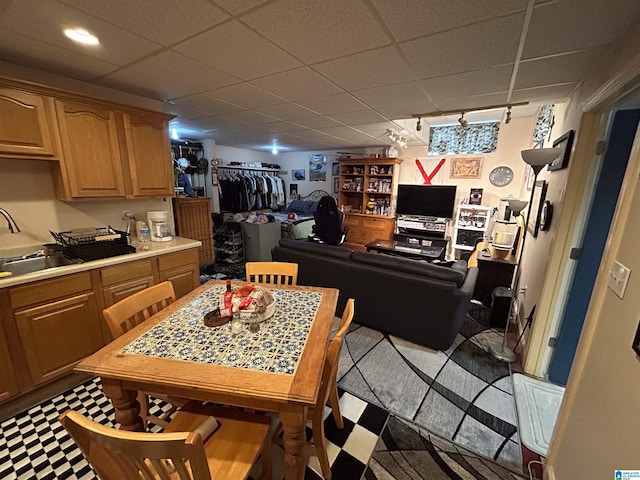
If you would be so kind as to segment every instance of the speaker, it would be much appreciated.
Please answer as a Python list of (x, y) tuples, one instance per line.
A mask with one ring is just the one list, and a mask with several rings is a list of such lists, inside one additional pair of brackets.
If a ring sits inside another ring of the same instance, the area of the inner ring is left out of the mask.
[(501, 286), (494, 289), (491, 295), (490, 321), (490, 325), (495, 327), (506, 328), (509, 316), (509, 308), (510, 308), (512, 292), (510, 288)]
[(475, 246), (478, 241), (483, 239), (484, 232), (473, 231), (465, 230), (459, 230), (457, 236), (456, 243), (460, 245), (471, 246)]

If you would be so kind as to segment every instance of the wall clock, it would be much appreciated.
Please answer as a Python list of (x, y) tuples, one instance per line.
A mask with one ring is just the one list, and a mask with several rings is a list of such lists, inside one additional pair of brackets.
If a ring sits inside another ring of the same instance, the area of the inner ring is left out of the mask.
[(553, 206), (550, 201), (546, 200), (543, 205), (541, 212), (540, 219), (540, 230), (544, 231), (548, 231), (550, 227), (553, 215)]
[(513, 179), (514, 175), (513, 171), (510, 167), (506, 166), (498, 166), (491, 171), (489, 175), (489, 179), (492, 185), (499, 187), (503, 187), (511, 183)]

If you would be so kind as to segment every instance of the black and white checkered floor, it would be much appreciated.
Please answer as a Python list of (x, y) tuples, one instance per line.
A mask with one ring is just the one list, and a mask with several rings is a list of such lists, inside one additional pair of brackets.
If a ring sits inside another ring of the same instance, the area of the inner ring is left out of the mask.
[[(110, 402), (103, 394), (98, 380), (94, 379), (0, 423), (0, 479), (6, 480), (19, 479), (75, 479), (88, 480), (97, 478), (80, 451), (58, 421), (59, 414), (69, 409), (75, 410), (105, 425), (114, 426), (113, 409)], [(361, 478), (381, 432), (385, 426), (389, 416), (388, 411), (340, 391), (340, 403), (345, 425), (344, 430), (337, 429), (330, 414), (326, 408), (325, 433), (328, 442), (327, 449), (334, 480)], [(311, 456), (308, 461), (305, 479), (314, 480), (322, 478), (317, 457)], [(282, 478), (281, 460), (282, 452), (274, 445), (274, 478)], [(169, 407), (155, 400), (150, 410), (157, 415)]]

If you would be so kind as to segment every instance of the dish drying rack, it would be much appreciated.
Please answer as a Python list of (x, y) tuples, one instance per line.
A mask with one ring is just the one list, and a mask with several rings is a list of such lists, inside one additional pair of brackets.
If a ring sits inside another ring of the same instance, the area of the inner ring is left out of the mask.
[(62, 232), (50, 232), (54, 239), (65, 248), (64, 250), (67, 255), (84, 261), (88, 261), (111, 257), (135, 252), (135, 247), (129, 245), (129, 237), (128, 233), (114, 229), (110, 226), (104, 227), (80, 229)]

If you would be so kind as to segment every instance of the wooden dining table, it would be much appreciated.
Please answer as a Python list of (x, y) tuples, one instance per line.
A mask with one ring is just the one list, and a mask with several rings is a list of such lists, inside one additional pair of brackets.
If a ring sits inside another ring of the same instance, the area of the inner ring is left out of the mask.
[[(322, 372), (339, 293), (337, 289), (302, 286), (280, 286), (270, 289), (276, 301), (275, 315), (260, 324), (260, 330), (254, 333), (247, 329), (238, 334), (233, 334), (229, 323), (216, 327), (204, 326), (203, 316), (218, 305), (219, 294), (225, 291), (225, 282), (212, 280), (193, 291), (79, 363), (73, 371), (101, 376), (103, 391), (110, 399), (115, 409), (115, 419), (124, 430), (144, 430), (137, 399), (137, 390), (277, 413), (282, 421), (284, 454), (283, 465), (285, 480), (303, 479), (305, 467), (305, 427), (307, 410), (315, 404), (321, 380)], [(234, 282), (234, 287), (242, 285)]]

